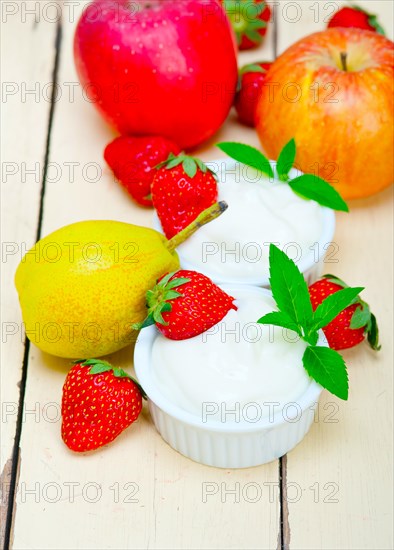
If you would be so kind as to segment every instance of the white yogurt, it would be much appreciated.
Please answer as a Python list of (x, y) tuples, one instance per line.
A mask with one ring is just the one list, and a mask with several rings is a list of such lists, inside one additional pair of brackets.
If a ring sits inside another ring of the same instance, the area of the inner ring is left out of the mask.
[(315, 201), (303, 199), (293, 192), (287, 184), (277, 181), (271, 181), (250, 167), (237, 163), (230, 164), (223, 162), (215, 165), (219, 180), (218, 187), (219, 199), (227, 202), (229, 207), (220, 217), (201, 228), (178, 248), (182, 266), (205, 273), (217, 282), (236, 282), (265, 285), (269, 276), (269, 244), (273, 242), (300, 265), (300, 270), (305, 262), (313, 264), (313, 255), (316, 251), (316, 244), (323, 234), (323, 217), (324, 209)]
[[(283, 331), (278, 327), (260, 325), (255, 322), (263, 315), (275, 309), (275, 305), (270, 295), (244, 288), (231, 293), (236, 299), (237, 311), (231, 310), (220, 323), (202, 335), (182, 341), (172, 341), (160, 335), (154, 341), (152, 352), (152, 369), (155, 384), (169, 401), (190, 413), (203, 417), (203, 421), (240, 422), (250, 422), (281, 413), (288, 407), (288, 416), (297, 416), (297, 406), (291, 404), (304, 394), (311, 381), (302, 364), (302, 356), (307, 344), (291, 331)], [(234, 414), (228, 413), (232, 409)]]

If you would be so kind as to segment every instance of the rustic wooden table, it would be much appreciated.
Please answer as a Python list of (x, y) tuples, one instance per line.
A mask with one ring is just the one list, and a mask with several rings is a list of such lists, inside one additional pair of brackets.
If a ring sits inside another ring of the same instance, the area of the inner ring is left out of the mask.
[[(102, 151), (113, 135), (81, 93), (72, 58), (72, 35), (84, 1), (64, 2), (60, 8), (50, 1), (1, 1), (3, 27), (2, 40), (3, 97), (2, 114), (2, 205), (3, 254), (2, 263), (2, 362), (1, 533), (4, 543), (15, 549), (81, 549), (182, 548), (226, 549), (231, 548), (392, 549), (392, 387), (392, 268), (393, 232), (392, 189), (351, 206), (351, 215), (337, 215), (337, 265), (328, 267), (353, 284), (365, 284), (365, 295), (380, 320), (383, 349), (378, 355), (363, 347), (345, 353), (350, 375), (350, 398), (345, 404), (324, 391), (315, 421), (303, 443), (279, 461), (247, 470), (219, 470), (194, 463), (169, 448), (156, 432), (146, 410), (136, 425), (109, 447), (86, 457), (69, 453), (60, 438), (60, 392), (70, 362), (45, 355), (32, 345), (26, 345), (13, 275), (22, 255), (37, 239), (63, 225), (85, 219), (115, 219), (149, 226), (152, 213), (136, 207), (126, 196), (103, 162)], [(263, 47), (252, 53), (241, 54), (240, 61), (272, 59), (298, 38), (325, 27), (325, 20), (342, 2), (276, 1), (275, 18)], [(198, 152), (204, 160), (220, 156), (213, 143), (227, 138), (257, 144), (255, 132), (238, 125), (232, 113), (218, 136)], [(357, 3), (378, 13), (392, 40), (393, 4), (391, 0), (361, 2)], [(127, 348), (111, 357), (115, 364), (131, 369), (131, 349)], [(216, 494), (203, 498), (207, 482)]]

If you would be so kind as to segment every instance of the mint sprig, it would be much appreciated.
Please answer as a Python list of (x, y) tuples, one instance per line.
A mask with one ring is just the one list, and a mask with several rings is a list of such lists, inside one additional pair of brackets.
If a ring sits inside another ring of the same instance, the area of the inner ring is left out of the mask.
[(344, 309), (355, 302), (362, 287), (353, 288), (347, 287), (329, 296), (313, 311), (307, 284), (302, 274), (295, 263), (282, 251), (278, 247), (271, 243), (269, 253), (270, 275), (270, 283), (273, 296), (279, 311), (269, 313), (258, 319), (258, 323), (280, 326), (294, 331), (306, 341), (308, 345), (303, 355), (303, 365), (310, 376), (316, 380), (319, 384), (338, 397), (346, 400), (348, 396), (348, 381), (345, 363), (341, 355), (334, 350), (317, 345), (318, 339), (318, 330), (326, 325)]
[[(283, 148), (278, 157), (276, 168), (277, 178), (284, 183), (288, 184), (292, 190), (303, 198), (309, 200), (313, 200), (324, 206), (335, 210), (348, 212), (349, 208), (345, 201), (332, 185), (318, 176), (313, 174), (306, 174), (290, 179), (289, 173), (294, 164), (296, 153), (296, 144), (294, 139), (291, 139)], [(270, 178), (274, 179), (274, 173), (270, 162), (262, 153), (252, 146), (234, 142), (224, 142), (217, 144), (218, 148), (237, 161), (254, 168), (269, 176)]]

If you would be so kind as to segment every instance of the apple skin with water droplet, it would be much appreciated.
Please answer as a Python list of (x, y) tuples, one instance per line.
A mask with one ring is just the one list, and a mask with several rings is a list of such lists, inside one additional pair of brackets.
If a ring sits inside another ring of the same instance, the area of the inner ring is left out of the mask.
[(74, 42), (74, 55), (77, 72), (84, 89), (90, 100), (109, 123), (121, 134), (142, 135), (161, 135), (188, 149), (201, 143), (213, 135), (223, 123), (231, 107), (236, 90), (237, 76), (236, 46), (233, 32), (221, 5), (215, 0), (174, 0), (164, 2), (157, 0), (136, 0), (132, 2), (125, 0), (94, 0), (84, 11), (77, 25)]

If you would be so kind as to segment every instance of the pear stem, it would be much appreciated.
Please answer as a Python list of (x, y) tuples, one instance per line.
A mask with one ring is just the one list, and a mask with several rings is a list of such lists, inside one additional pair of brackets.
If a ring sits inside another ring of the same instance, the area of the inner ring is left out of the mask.
[(343, 71), (347, 72), (347, 52), (341, 52), (340, 55), (341, 62)]
[(171, 238), (165, 245), (168, 251), (172, 252), (181, 244), (201, 227), (207, 223), (212, 221), (218, 217), (228, 208), (228, 204), (224, 201), (219, 201), (208, 208), (201, 213), (199, 215), (196, 219), (185, 228)]

